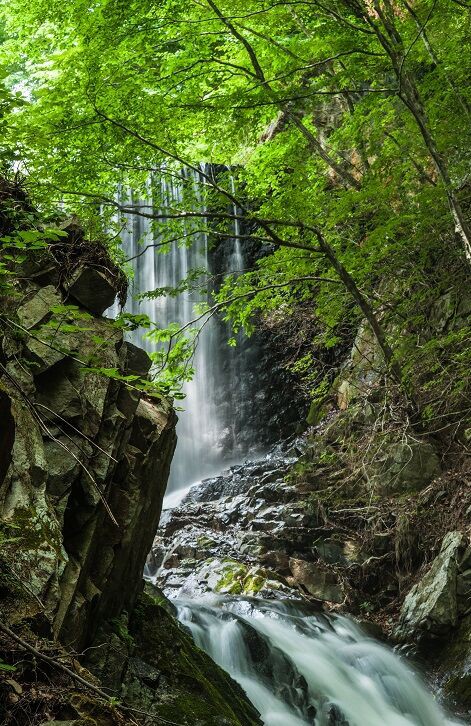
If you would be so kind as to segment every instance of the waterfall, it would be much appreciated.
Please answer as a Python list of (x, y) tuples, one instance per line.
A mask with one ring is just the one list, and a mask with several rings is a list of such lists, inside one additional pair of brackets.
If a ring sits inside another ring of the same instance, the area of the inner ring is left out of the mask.
[[(248, 393), (243, 381), (245, 372), (245, 357), (243, 352), (228, 346), (229, 328), (213, 317), (206, 322), (199, 337), (193, 362), (195, 373), (191, 381), (184, 383), (184, 397), (177, 427), (178, 443), (171, 470), (168, 492), (183, 491), (190, 485), (240, 459), (247, 453), (237, 440), (236, 429), (243, 427), (244, 401), (248, 399)], [(134, 272), (125, 311), (135, 314), (145, 314), (163, 328), (174, 322), (183, 327), (195, 318), (195, 304), (209, 301), (208, 293), (196, 291), (184, 292), (176, 297), (166, 296), (155, 299), (138, 299), (139, 294), (162, 287), (175, 287), (194, 269), (211, 270), (207, 231), (195, 232), (195, 221), (188, 221), (187, 228), (190, 242), (173, 243), (166, 253), (159, 254), (155, 247), (163, 238), (152, 229), (151, 219), (136, 215), (124, 215), (125, 226), (121, 234), (123, 250)], [(204, 166), (201, 171), (186, 169), (179, 172), (167, 173), (165, 169), (160, 176), (149, 181), (146, 204), (151, 208), (154, 196), (158, 201), (157, 213), (184, 208), (185, 193), (196, 211), (205, 211), (202, 190), (204, 182), (203, 173), (208, 174), (212, 168)], [(239, 221), (234, 218), (233, 227), (234, 239), (225, 240), (225, 274), (236, 273), (244, 270), (244, 259), (241, 242)], [(132, 341), (149, 351), (155, 350), (155, 345), (138, 329), (131, 334)], [(120, 203), (143, 203), (129, 195), (121, 195)], [(236, 215), (240, 212), (234, 205), (231, 211)], [(205, 227), (200, 220), (196, 225)]]

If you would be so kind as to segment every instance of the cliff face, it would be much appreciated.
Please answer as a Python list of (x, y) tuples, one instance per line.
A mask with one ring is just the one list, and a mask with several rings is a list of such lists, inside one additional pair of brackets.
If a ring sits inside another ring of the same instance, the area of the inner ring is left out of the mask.
[[(1, 304), (0, 403), (0, 722), (7, 724), (42, 724), (72, 718), (74, 723), (121, 724), (129, 720), (107, 702), (107, 694), (118, 702), (124, 699), (128, 709), (148, 710), (152, 724), (169, 715), (183, 724), (195, 724), (198, 714), (206, 713), (205, 723), (256, 724), (259, 718), (237, 685), (204, 654), (199, 651), (162, 606), (159, 594), (143, 595), (142, 571), (156, 530), (176, 440), (176, 414), (166, 398), (147, 398), (133, 386), (137, 376), (146, 379), (151, 363), (146, 353), (125, 340), (122, 330), (101, 315), (113, 301), (118, 288), (95, 264), (81, 263), (66, 275), (51, 255), (43, 252), (27, 260)], [(83, 688), (59, 667), (65, 661), (92, 686)], [(32, 644), (41, 654), (52, 653), (58, 660), (54, 666), (27, 651)], [(78, 241), (76, 224), (68, 240), (71, 247)], [(97, 697), (92, 688), (107, 688), (104, 698)]]
[[(146, 402), (122, 382), (94, 373), (84, 374), (81, 361), (99, 355), (102, 367), (119, 369), (126, 375), (146, 372), (150, 364), (144, 353), (123, 340), (123, 334), (104, 319), (88, 315), (72, 332), (63, 333), (59, 327), (56, 340), (43, 345), (38, 330), (65, 299), (53, 285), (26, 284), (19, 293), (14, 318), (16, 337), (3, 337), (2, 418), (2, 470), (6, 473), (0, 488), (0, 512), (5, 541), (2, 554), (12, 575), (42, 603), (53, 624), (54, 636), (80, 647), (90, 642), (97, 623), (104, 614), (111, 618), (123, 609), (131, 609), (139, 592), (143, 561), (156, 528), (175, 442), (175, 415), (168, 401)], [(67, 349), (76, 355), (66, 355)]]

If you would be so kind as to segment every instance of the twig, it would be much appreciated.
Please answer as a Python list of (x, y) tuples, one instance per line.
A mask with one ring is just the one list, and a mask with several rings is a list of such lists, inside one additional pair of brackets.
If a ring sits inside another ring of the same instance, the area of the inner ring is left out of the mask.
[[(7, 626), (0, 621), (0, 630), (12, 640), (39, 659), (47, 663), (53, 667), (65, 673), (75, 681), (94, 693), (108, 703), (111, 697), (102, 689), (87, 680), (56, 659), (46, 655), (17, 635)], [(121, 711), (139, 714), (154, 718), (163, 723), (173, 726), (182, 726), (182, 725), (164, 718), (155, 713), (149, 713), (127, 706), (120, 705), (116, 707)]]

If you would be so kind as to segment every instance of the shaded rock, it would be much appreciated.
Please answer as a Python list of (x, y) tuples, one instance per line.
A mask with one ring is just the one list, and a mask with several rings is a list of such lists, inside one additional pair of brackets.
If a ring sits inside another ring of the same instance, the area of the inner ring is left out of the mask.
[(113, 304), (116, 296), (116, 289), (112, 282), (102, 273), (91, 267), (80, 267), (73, 275), (66, 285), (68, 293), (72, 297), (85, 308), (96, 315), (100, 315), (109, 307)]
[(126, 341), (124, 345), (125, 349), (125, 357), (124, 372), (127, 374), (133, 374), (142, 376), (146, 376), (152, 366), (152, 362), (146, 351), (130, 342)]
[(319, 600), (338, 603), (342, 603), (345, 596), (343, 589), (335, 573), (325, 568), (307, 561), (294, 558), (290, 558), (289, 565), (294, 580), (297, 584), (301, 585), (312, 595)]
[(440, 464), (439, 459), (432, 445), (426, 441), (392, 441), (386, 438), (379, 451), (375, 453), (375, 459), (366, 465), (365, 472), (369, 488), (380, 494), (388, 495), (419, 490), (428, 485), (440, 472)]
[(345, 370), (340, 374), (333, 387), (337, 397), (337, 405), (341, 411), (348, 409), (351, 403), (358, 398), (369, 395), (380, 386), (385, 370), (383, 355), (372, 330), (368, 323), (364, 320), (361, 324), (356, 336), (351, 352), (350, 358), (345, 366)]
[[(86, 646), (103, 617), (112, 617), (124, 608), (131, 610), (141, 588), (142, 569), (156, 529), (176, 439), (174, 430), (176, 417), (169, 403), (142, 401), (138, 413), (139, 395), (128, 396), (123, 383), (95, 373), (85, 373), (80, 363), (63, 353), (49, 357), (49, 347), (37, 348), (33, 338), (2, 342), (2, 350), (12, 375), (11, 361), (36, 357), (41, 362), (27, 382), (27, 394), (43, 417), (45, 426), (41, 426), (14, 386), (6, 378), (0, 401), (6, 425), (2, 438), (0, 494), (0, 526), (13, 529), (2, 546), (3, 555), (12, 566), (19, 581), (44, 604), (48, 615), (54, 623), (54, 633), (62, 641)], [(79, 352), (77, 358), (86, 360), (99, 354), (102, 366), (117, 369), (129, 352), (123, 342), (123, 334), (107, 321), (88, 317), (83, 327), (79, 322), (74, 331), (58, 331), (55, 340), (58, 347)], [(33, 326), (47, 318), (52, 306), (63, 301), (53, 286), (33, 290), (30, 299), (20, 307), (18, 316), (25, 326)], [(146, 368), (148, 357), (132, 347), (133, 366)], [(114, 524), (102, 503), (102, 495), (119, 525)]]
[(52, 307), (62, 304), (62, 300), (60, 295), (54, 286), (50, 285), (41, 288), (30, 297), (29, 300), (19, 307), (17, 311), (17, 315), (20, 323), (25, 328), (29, 329), (34, 327), (44, 320), (51, 312)]
[(451, 290), (438, 298), (432, 307), (429, 321), (431, 329), (435, 335), (437, 331), (442, 333), (448, 330), (453, 330), (457, 329), (465, 324), (471, 314), (471, 295), (464, 289), (459, 297), (456, 296), (456, 291)]
[(199, 723), (211, 726), (254, 726), (260, 723), (257, 712), (247, 700), (241, 688), (201, 650), (196, 646), (191, 638), (177, 623), (160, 601), (160, 596), (156, 599), (148, 595), (142, 595), (128, 623), (109, 623), (98, 635), (94, 648), (90, 650), (88, 666), (108, 688), (117, 689), (130, 705), (154, 714), (156, 723), (166, 720), (188, 726)]
[(461, 621), (459, 625), (453, 632), (449, 634), (446, 642), (436, 658), (436, 666), (442, 691), (450, 703), (471, 709), (471, 615), (467, 615)]
[(33, 372), (35, 375), (45, 371), (63, 359), (68, 354), (64, 351), (61, 351), (57, 346), (53, 347), (35, 338), (32, 337), (27, 340), (25, 347), (33, 364)]
[(405, 598), (396, 635), (402, 639), (411, 638), (420, 640), (427, 635), (442, 635), (456, 625), (458, 616), (457, 589), (458, 561), (464, 547), (465, 539), (462, 533), (458, 531), (448, 532), (444, 539), (440, 552), (433, 562), (428, 572), (412, 589)]

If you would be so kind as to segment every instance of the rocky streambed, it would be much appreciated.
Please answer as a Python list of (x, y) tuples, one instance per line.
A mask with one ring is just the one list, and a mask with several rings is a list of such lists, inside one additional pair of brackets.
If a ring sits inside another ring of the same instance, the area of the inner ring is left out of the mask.
[[(322, 599), (342, 602), (342, 589), (325, 570), (324, 576), (310, 585), (308, 561), (299, 558), (307, 555), (314, 561), (318, 546), (323, 552), (329, 549), (327, 528), (320, 526), (318, 515), (307, 511), (302, 491), (289, 482), (289, 470), (307, 446), (305, 438), (297, 438), (275, 446), (264, 458), (232, 467), (218, 476), (204, 480), (191, 488), (178, 505), (164, 511), (147, 565), (147, 574), (159, 584), (171, 599), (177, 595), (192, 597), (210, 592), (235, 595), (254, 595), (278, 598), (299, 597), (304, 589)], [(330, 543), (330, 557), (345, 559), (340, 547)]]
[[(302, 724), (366, 726), (438, 725), (457, 723), (442, 711), (411, 665), (370, 635), (386, 639), (377, 624), (367, 623), (355, 593), (355, 582), (381, 582), (377, 562), (386, 570), (391, 566), (383, 534), (366, 540), (355, 527), (356, 506), (338, 503), (328, 511), (319, 497), (313, 507), (312, 486), (293, 474), (313, 456), (313, 433), (280, 443), (260, 459), (238, 465), (189, 489), (175, 506), (165, 509), (146, 567), (146, 577), (170, 598), (181, 623), (190, 631), (196, 643), (240, 683), (268, 726), (298, 726)], [(452, 579), (467, 571), (465, 537), (459, 533), (449, 536), (431, 570), (409, 595), (395, 628), (397, 636), (416, 645), (423, 635), (425, 621), (433, 631), (433, 618), (438, 616), (436, 602), (451, 597)], [(326, 476), (325, 459), (317, 450), (318, 491), (336, 483)], [(432, 668), (436, 693), (444, 691), (445, 679)], [(356, 621), (339, 613), (357, 611)], [(466, 577), (457, 585), (462, 592)]]

